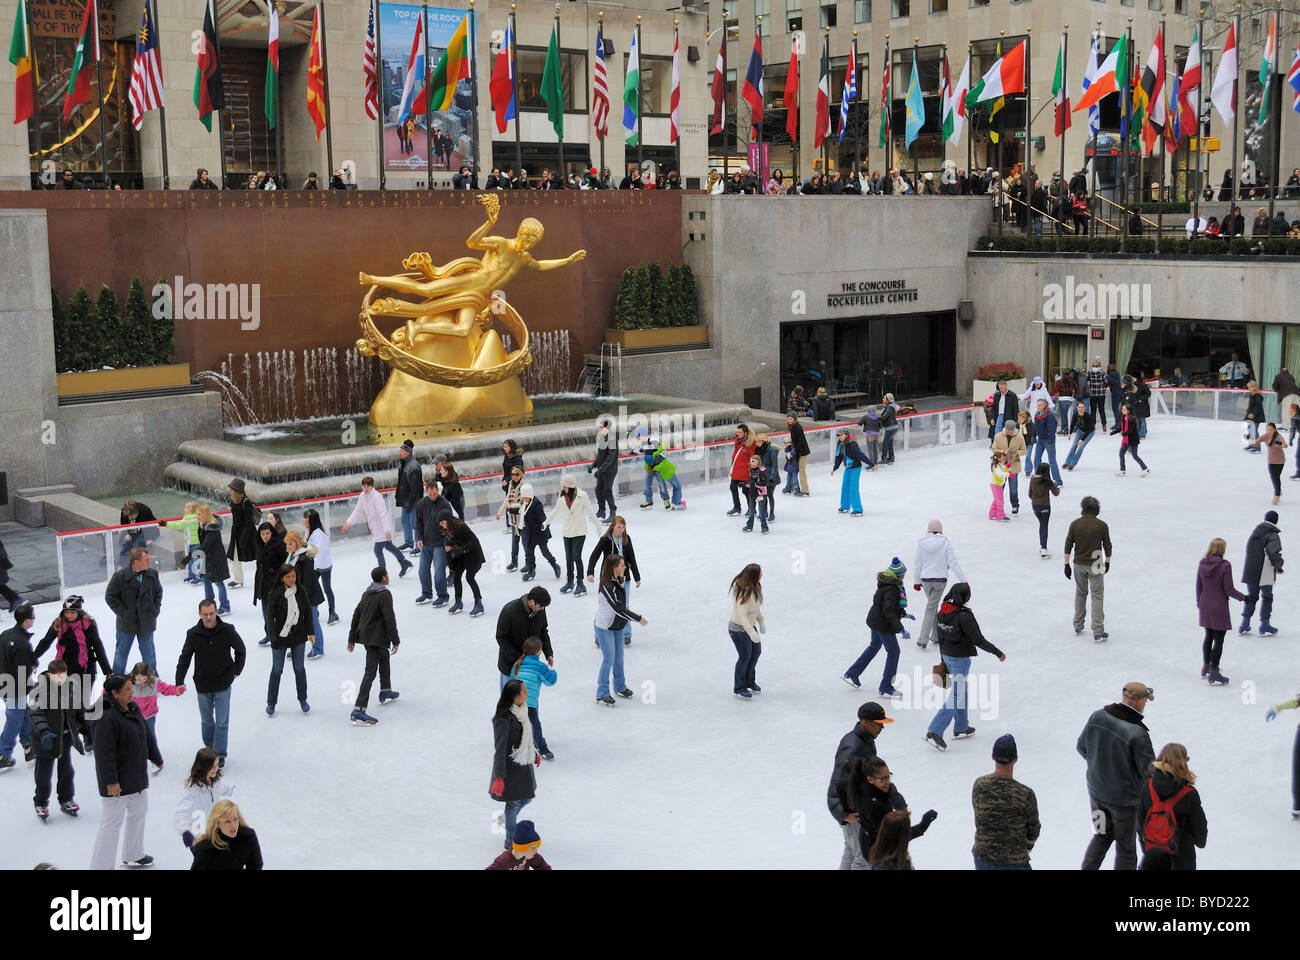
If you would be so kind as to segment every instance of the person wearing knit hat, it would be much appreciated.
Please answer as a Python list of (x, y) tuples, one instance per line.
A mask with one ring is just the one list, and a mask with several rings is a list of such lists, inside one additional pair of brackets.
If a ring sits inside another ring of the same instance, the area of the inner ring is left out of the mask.
[(942, 523), (936, 518), (928, 522), (926, 535), (918, 540), (913, 570), (913, 590), (920, 591), (924, 589), (926, 602), (920, 634), (916, 641), (917, 647), (924, 649), (932, 642), (937, 642), (936, 625), (939, 606), (946, 591), (950, 570), (957, 582), (965, 582), (966, 578), (957, 560), (952, 544), (943, 533)]
[(1261, 619), (1259, 629), (1261, 635), (1277, 634), (1277, 629), (1270, 624), (1273, 602), (1273, 590), (1276, 579), (1284, 570), (1277, 511), (1270, 510), (1265, 515), (1264, 520), (1255, 527), (1248, 539), (1242, 581), (1247, 587), (1247, 598), (1243, 611), (1239, 634), (1249, 634), (1251, 621), (1258, 600), (1263, 597), (1260, 613)]
[(517, 823), (514, 837), (510, 849), (504, 852), (489, 865), (485, 870), (543, 870), (548, 871), (553, 869), (539, 853), (541, 840), (532, 821), (524, 820)]
[(976, 831), (972, 852), (976, 870), (1030, 870), (1030, 852), (1039, 835), (1041, 828), (1034, 791), (1014, 779), (1014, 766), (1018, 759), (1017, 745), (1013, 735), (1003, 734), (995, 741), (992, 752), (995, 771), (975, 779), (972, 791), (972, 799)]
[(902, 577), (907, 569), (896, 556), (889, 568), (877, 575), (877, 588), (866, 620), (871, 636), (869, 645), (841, 678), (856, 689), (861, 686), (859, 677), (882, 647), (886, 650), (886, 660), (878, 690), (881, 696), (901, 697), (893, 686), (900, 654), (897, 634), (902, 631), (902, 620), (905, 615), (905, 592)]
[(246, 496), (245, 481), (241, 478), (235, 477), (228, 484), (231, 519), (230, 538), (226, 553), (232, 578), (227, 585), (231, 590), (244, 586), (243, 562), (255, 562), (257, 556), (256, 507)]
[(561, 489), (554, 505), (541, 525), (545, 531), (558, 516), (564, 543), (566, 582), (559, 592), (581, 596), (587, 592), (584, 584), (582, 566), (587, 520), (591, 521), (598, 537), (603, 530), (590, 501), (572, 474), (564, 474), (561, 479)]

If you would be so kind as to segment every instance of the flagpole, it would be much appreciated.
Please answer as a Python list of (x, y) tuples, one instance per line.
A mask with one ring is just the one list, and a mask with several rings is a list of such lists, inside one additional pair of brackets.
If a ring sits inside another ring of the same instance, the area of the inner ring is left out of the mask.
[[(560, 102), (560, 127), (558, 139), (558, 167), (561, 185), (566, 181), (564, 166), (564, 136), (563, 101), (562, 80), (561, 78)], [(562, 50), (560, 16), (560, 4), (558, 0), (555, 4), (554, 26), (557, 55), (562, 57)], [(519, 107), (516, 103), (516, 111), (518, 115)]]
[[(1163, 203), (1166, 199), (1165, 177), (1166, 173), (1166, 143), (1172, 112), (1164, 109), (1164, 127), (1160, 134), (1160, 144), (1161, 148), (1159, 168), (1160, 172), (1160, 188), (1156, 206), (1157, 216), (1157, 230), (1154, 246), (1158, 253), (1163, 227)], [(1164, 100), (1163, 81), (1165, 74), (1165, 48), (1168, 44), (1168, 35), (1166, 31), (1166, 14), (1162, 7), (1161, 12), (1161, 61), (1159, 69), (1162, 80), (1160, 98)], [(1178, 76), (1176, 54), (1174, 58), (1175, 75)]]
[[(1275, 0), (1276, 35), (1277, 41), (1270, 69), (1268, 88), (1274, 102), (1270, 104), (1272, 116), (1270, 120), (1274, 123), (1273, 137), (1274, 147), (1270, 172), (1269, 197), (1269, 213), (1270, 223), (1268, 237), (1273, 237), (1273, 221), (1276, 199), (1279, 192), (1281, 130), (1282, 116), (1282, 74), (1280, 68), (1282, 45), (1281, 0)], [(1198, 134), (1200, 130), (1199, 106), (1200, 99), (1198, 86)]]
[[(1097, 157), (1100, 129), (1095, 133), (1089, 128), (1089, 138), (1093, 143), (1093, 157), (1090, 164), (1092, 177), (1091, 189), (1088, 195), (1088, 216), (1092, 216), (1091, 210), (1096, 206), (1095, 200), (1098, 186)], [(1095, 70), (1100, 67), (1099, 58), (1104, 62), (1102, 56), (1103, 50), (1099, 47), (1096, 58), (1092, 55), (1090, 46), (1090, 56), (1093, 60), (1091, 68)], [(1101, 32), (1102, 18), (1096, 20), (1097, 30), (1096, 35), (1100, 43), (1105, 37)], [(1096, 228), (1089, 226), (1093, 236), (1096, 234)]]
[[(854, 164), (853, 169), (856, 176), (860, 177), (861, 149), (861, 133), (862, 123), (861, 118), (855, 126)], [(851, 66), (855, 75), (855, 87), (857, 86), (856, 81), (858, 50), (857, 45), (858, 31), (854, 30), (853, 34), (852, 57), (853, 62)], [(858, 93), (858, 102), (860, 106), (864, 103), (864, 93), (869, 99), (869, 74), (864, 82), (865, 89)], [(869, 107), (866, 112), (869, 122)]]
[[(1194, 227), (1199, 227), (1199, 200), (1203, 186), (1200, 175), (1200, 158), (1203, 139), (1203, 131), (1201, 121), (1202, 99), (1202, 90), (1204, 85), (1205, 75), (1203, 68), (1204, 62), (1204, 57), (1202, 52), (1200, 65), (1201, 69), (1200, 80), (1197, 87), (1197, 105), (1196, 128), (1197, 152), (1197, 181), (1193, 204)], [(1199, 50), (1203, 51), (1205, 46), (1203, 39), (1203, 21), (1204, 7), (1199, 10), (1197, 34)], [(1185, 61), (1184, 68), (1185, 73), (1187, 65)]]
[(865, 124), (870, 134), (870, 109), (871, 93), (870, 54), (869, 49), (866, 55), (866, 63), (864, 69), (864, 77), (863, 90), (859, 97), (859, 102), (865, 114), (863, 122), (858, 125), (856, 149), (857, 154), (859, 179), (861, 180), (863, 166), (868, 166), (867, 175), (870, 176), (869, 166), (865, 162), (861, 147), (861, 129)]
[(1031, 73), (1031, 55), (1030, 34), (1032, 27), (1026, 26), (1025, 55), (1024, 59), (1025, 67), (1025, 89), (1024, 93), (1026, 108), (1025, 131), (1025, 152), (1024, 177), (1026, 181), (1025, 194), (1031, 200), (1034, 187), (1030, 181), (1031, 131), (1032, 118), (1031, 85), (1030, 81)]
[[(1062, 97), (1063, 101), (1068, 101), (1068, 32), (1069, 24), (1065, 22), (1062, 37), (1061, 60), (1062, 71), (1061, 82)], [(1066, 131), (1063, 127), (1060, 134), (1060, 170), (1063, 185), (1069, 182), (1065, 178), (1066, 169), (1065, 162), (1065, 137)], [(1058, 209), (1058, 213), (1063, 212)], [(1058, 224), (1058, 233), (1060, 228)]]
[[(681, 132), (678, 128), (676, 140), (674, 144), (675, 150), (674, 162), (679, 179), (679, 186), (684, 186), (684, 181), (682, 180), (681, 159)], [(679, 58), (679, 21), (675, 16), (674, 21), (674, 55)], [(679, 84), (680, 82), (680, 71), (679, 73)]]
[[(43, 138), (41, 128), (41, 110), (38, 81), (38, 66), (34, 47), (30, 3), (24, 3), (25, 24), (27, 32), (27, 43), (30, 59), (30, 68), (29, 73), (32, 87), (33, 103), (33, 114), (32, 118), (35, 129), (38, 158), (38, 172), (43, 165), (44, 158), (43, 149)], [(166, 156), (164, 147), (164, 166)]]
[[(969, 186), (974, 175), (973, 167), (973, 144), (972, 139), (974, 120), (974, 110), (967, 107), (966, 127), (967, 131), (967, 163), (966, 168), (967, 182)], [(968, 42), (968, 62), (973, 62), (973, 42)], [(963, 94), (963, 105), (965, 98)]]
[[(225, 145), (224, 104), (224, 75), (221, 75), (221, 99), (223, 107), (217, 110), (221, 175), (221, 190), (231, 189), (228, 180)], [(214, 51), (217, 59), (218, 71), (220, 66), (220, 37), (216, 12), (215, 0), (207, 0), (206, 6), (211, 8), (213, 20)]]
[(96, 18), (93, 27), (95, 34), (95, 47), (99, 55), (96, 60), (97, 80), (97, 94), (99, 121), (101, 162), (103, 175), (104, 189), (109, 190), (112, 186), (108, 165), (105, 125), (105, 113), (106, 99), (103, 88), (102, 69), (103, 50), (100, 35), (100, 25), (98, 21), (98, 1), (95, 5)]
[(427, 8), (427, 0), (423, 1), (422, 8), (422, 23), (423, 27), (425, 55), (424, 66), (424, 94), (426, 101), (425, 121), (426, 131), (427, 175), (426, 190), (432, 190), (433, 158), (431, 126), (430, 53)]
[(319, 41), (321, 55), (322, 77), (324, 92), (324, 103), (326, 123), (325, 127), (327, 152), (327, 164), (331, 178), (334, 170), (332, 147), (332, 114), (330, 107), (326, 34), (326, 27), (323, 0), (318, 0), (319, 23), (320, 29)]
[[(762, 129), (761, 122), (755, 125), (752, 108), (751, 109), (751, 126), (754, 139), (760, 147), (758, 153), (759, 169), (751, 172), (760, 177), (760, 183), (764, 183), (761, 178), (762, 164), (761, 159)], [(755, 21), (755, 38), (761, 38), (761, 31), (762, 15), (757, 15)], [(761, 106), (763, 93), (761, 89), (762, 73), (762, 63), (760, 62), (760, 84), (759, 93)], [(641, 27), (638, 21), (638, 32)], [(638, 123), (640, 118), (640, 110), (638, 116)], [(638, 47), (640, 41), (638, 36)]]
[(380, 10), (379, 0), (371, 0), (375, 15), (375, 51), (376, 57), (378, 124), (378, 156), (379, 164), (378, 185), (382, 192), (386, 187), (384, 124), (386, 111), (385, 107), (384, 62), (382, 56), (382, 40), (379, 14)]
[[(1241, 12), (1242, 5), (1239, 1), (1236, 5), (1233, 30), (1236, 60), (1232, 94), (1234, 111), (1232, 127), (1233, 150), (1232, 199), (1233, 205), (1240, 197), (1240, 172), (1238, 148), (1239, 138), (1238, 127), (1242, 110), (1239, 93), (1240, 87), (1241, 56), (1242, 44), (1240, 32)], [(1231, 206), (1228, 214), (1231, 216)], [(1199, 115), (1196, 122), (1199, 124)]]
[[(278, 26), (277, 29), (276, 101), (276, 122), (273, 129), (273, 133), (275, 138), (277, 183), (284, 178), (282, 155), (282, 141), (283, 125), (281, 121), (282, 114), (281, 85), (279, 81), (278, 50)], [(277, 13), (281, 11), (283, 4), (278, 0), (271, 0), (275, 5)]]
[(948, 43), (943, 45), (941, 72), (941, 82), (947, 76), (947, 89), (940, 89), (940, 127), (941, 149), (941, 172), (946, 162), (946, 156), (947, 138), (943, 136), (943, 124), (944, 112), (948, 104), (944, 102), (945, 96), (950, 96), (952, 83), (951, 76), (951, 67), (948, 60)]
[[(599, 143), (599, 174), (597, 181), (603, 176), (605, 168), (605, 136), (597, 130), (597, 135)], [(602, 48), (600, 52), (602, 59), (604, 55), (603, 22), (604, 11), (598, 11), (598, 33)], [(518, 116), (516, 116), (515, 124), (516, 138), (516, 158), (517, 164), (522, 165), (519, 140), (519, 125)], [(678, 154), (680, 158), (680, 132), (679, 132)], [(609, 83), (607, 70), (606, 75), (606, 83), (607, 89)], [(515, 5), (512, 3), (512, 19)], [(680, 159), (679, 161), (679, 177), (680, 175)], [(513, 20), (512, 22), (512, 37), (513, 35)], [(518, 105), (515, 110), (518, 114)]]
[[(473, 153), (473, 161), (471, 165), (472, 183), (477, 188), (479, 181), (481, 146), (479, 140), (480, 135), (477, 57), (477, 42), (475, 8), (475, 0), (469, 0), (468, 27), (469, 60), (468, 65), (471, 84), (471, 107), (473, 134), (471, 141)], [(448, 83), (453, 85), (457, 82), (448, 77)]]
[[(832, 82), (829, 65), (830, 26), (827, 26), (824, 31), (824, 59), (826, 66), (826, 73), (828, 85), (827, 100), (828, 118), (829, 116), (829, 104), (830, 86)], [(823, 179), (828, 172), (829, 154), (829, 135), (825, 134), (823, 137), (821, 149), (822, 173)]]
[[(917, 195), (921, 194), (919, 183), (919, 137), (920, 131), (918, 130), (916, 139), (913, 142), (911, 149), (913, 164), (913, 187), (914, 191)], [(919, 46), (919, 37), (914, 37), (914, 67), (915, 67)], [(917, 78), (919, 88), (919, 75)]]
[(642, 126), (644, 111), (640, 90), (640, 70), (639, 63), (642, 53), (642, 29), (641, 24), (642, 18), (639, 14), (636, 18), (635, 30), (636, 34), (636, 43), (638, 55), (638, 80), (637, 103), (637, 140), (638, 170), (642, 167), (644, 160), (644, 140)]
[(728, 34), (727, 19), (728, 14), (725, 6), (722, 10), (723, 23), (721, 27), (722, 77), (722, 133), (724, 161), (724, 169), (723, 174), (724, 180), (729, 179), (729, 167), (730, 145), (727, 135), (727, 129), (725, 107), (727, 82), (726, 77), (727, 71), (726, 66), (727, 62), (726, 51)]
[(1120, 149), (1121, 167), (1120, 190), (1121, 194), (1120, 209), (1120, 248), (1122, 253), (1128, 232), (1128, 219), (1125, 215), (1127, 210), (1129, 170), (1131, 163), (1129, 141), (1131, 135), (1132, 113), (1132, 63), (1135, 59), (1132, 41), (1132, 18), (1129, 17), (1126, 35), (1126, 56), (1129, 62), (1125, 64), (1125, 76), (1120, 87), (1122, 99), (1121, 105), (1125, 122), (1121, 125), (1125, 135), (1121, 137)]
[[(160, 101), (159, 112), (161, 143), (161, 155), (163, 175), (162, 182), (162, 189), (166, 190), (169, 186), (169, 179), (167, 145), (165, 113), (165, 104)], [(157, 4), (153, 3), (150, 10), (150, 18), (155, 36), (158, 36)], [(145, 0), (148, 5), (152, 0)], [(38, 125), (38, 139), (39, 137), (39, 123)]]

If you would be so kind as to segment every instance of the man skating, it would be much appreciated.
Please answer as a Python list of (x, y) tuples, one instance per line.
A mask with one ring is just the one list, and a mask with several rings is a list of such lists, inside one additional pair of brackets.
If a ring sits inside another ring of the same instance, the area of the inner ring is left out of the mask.
[(1073, 577), (1076, 587), (1073, 624), (1076, 635), (1082, 633), (1089, 594), (1091, 594), (1092, 617), (1091, 624), (1095, 643), (1109, 639), (1104, 629), (1104, 575), (1109, 571), (1112, 549), (1108, 525), (1098, 517), (1100, 506), (1096, 498), (1088, 496), (1081, 500), (1081, 516), (1072, 521), (1068, 529), (1064, 547), (1064, 574), (1067, 580)]
[(350, 719), (352, 725), (374, 725), (379, 721), (366, 713), (370, 691), (377, 671), (380, 679), (379, 703), (383, 705), (398, 698), (399, 693), (391, 689), (390, 656), (397, 654), (400, 641), (395, 621), (392, 596), (388, 588), (389, 578), (385, 568), (377, 567), (372, 570), (372, 581), (363, 594), (354, 611), (349, 633), (347, 649), (350, 654), (358, 642), (366, 649), (365, 671)]

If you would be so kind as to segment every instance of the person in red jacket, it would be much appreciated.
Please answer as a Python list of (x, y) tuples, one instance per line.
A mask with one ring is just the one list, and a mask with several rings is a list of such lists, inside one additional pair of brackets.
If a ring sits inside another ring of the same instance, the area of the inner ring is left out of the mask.
[(750, 470), (750, 458), (757, 447), (753, 441), (748, 426), (742, 423), (737, 425), (730, 471), (730, 490), (734, 508), (725, 515), (730, 516), (738, 516), (742, 512), (739, 497), (740, 491), (749, 480)]
[(501, 853), (485, 870), (542, 870), (549, 871), (553, 869), (539, 853), (541, 840), (532, 821), (520, 821), (517, 825), (513, 842), (510, 849)]
[(1231, 628), (1232, 622), (1228, 602), (1229, 598), (1245, 602), (1248, 598), (1235, 588), (1231, 563), (1225, 559), (1226, 541), (1220, 538), (1210, 540), (1207, 552), (1199, 564), (1196, 577), (1195, 590), (1199, 616), (1199, 625), (1205, 629), (1201, 674), (1213, 685), (1226, 685), (1229, 679), (1222, 676), (1219, 669), (1225, 634)]

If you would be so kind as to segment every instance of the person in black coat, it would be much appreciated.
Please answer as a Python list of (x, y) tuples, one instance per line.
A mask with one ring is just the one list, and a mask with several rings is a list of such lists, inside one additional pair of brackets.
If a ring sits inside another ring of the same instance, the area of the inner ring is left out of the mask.
[(233, 478), (229, 484), (231, 511), (231, 531), (226, 556), (232, 563), (232, 578), (228, 585), (232, 589), (243, 587), (244, 583), (242, 564), (246, 562), (255, 562), (257, 557), (257, 507), (245, 496), (245, 481), (241, 478)]
[[(907, 809), (906, 801), (893, 783), (891, 773), (885, 761), (876, 755), (869, 758), (853, 760), (850, 765), (847, 795), (859, 819), (860, 854), (865, 862), (868, 858), (882, 820), (888, 812)], [(937, 812), (931, 808), (924, 814), (920, 822), (911, 828), (911, 839), (923, 836), (937, 816)]]
[(398, 549), (415, 552), (415, 509), (423, 495), (424, 485), (421, 466), (413, 454), (414, 442), (407, 438), (399, 449), (399, 460), (397, 480), (394, 498), (396, 504), (402, 511), (403, 542)]
[(879, 687), (881, 696), (892, 696), (896, 694), (892, 684), (896, 673), (900, 652), (897, 635), (902, 629), (902, 620), (905, 615), (902, 600), (904, 586), (900, 578), (906, 569), (896, 556), (889, 570), (879, 571), (877, 578), (877, 586), (866, 621), (871, 637), (870, 643), (842, 678), (855, 688), (860, 686), (859, 677), (883, 646), (886, 652), (886, 661)]
[(836, 416), (834, 402), (827, 392), (825, 387), (818, 387), (813, 402), (813, 420), (817, 422), (833, 421)]
[(436, 464), (436, 469), (442, 497), (448, 501), (458, 518), (465, 519), (464, 496), (459, 476), (453, 464), (448, 461), (441, 461)]
[(273, 525), (267, 521), (259, 525), (257, 532), (258, 535), (253, 600), (255, 606), (261, 602), (265, 629), (264, 636), (259, 645), (269, 645), (271, 637), (268, 606), (266, 602), (268, 595), (278, 583), (278, 571), (287, 561), (287, 552), (282, 535), (278, 534)]
[(286, 562), (298, 572), (297, 582), (306, 594), (311, 611), (311, 634), (314, 639), (312, 648), (308, 651), (307, 659), (316, 659), (324, 655), (324, 639), (319, 618), (319, 607), (326, 599), (320, 583), (320, 576), (315, 567), (316, 545), (308, 545), (297, 531), (289, 531), (285, 536)]
[(441, 521), (453, 516), (450, 502), (441, 496), (436, 481), (430, 480), (425, 483), (426, 496), (421, 499), (416, 507), (416, 546), (421, 550), (418, 573), (422, 592), (415, 602), (423, 604), (432, 601), (432, 606), (441, 607), (450, 602), (447, 590), (445, 541)]
[(191, 871), (259, 871), (263, 869), (263, 861), (257, 834), (245, 822), (237, 805), (228, 799), (223, 799), (214, 804), (210, 812), (204, 836), (195, 841), (191, 849), (193, 856)]
[(27, 696), (33, 685), (37, 661), (31, 646), (31, 629), (34, 624), (34, 608), (29, 604), (24, 604), (14, 610), (17, 621), (14, 626), (0, 634), (0, 692), (4, 698), (4, 715), (3, 732), (0, 736), (0, 772), (17, 765), (11, 756), (15, 745), (20, 742), (26, 753), (32, 746), (31, 719), (27, 703)]
[(799, 423), (796, 415), (791, 413), (787, 415), (787, 425), (789, 433), (789, 440), (798, 465), (798, 488), (793, 493), (797, 496), (809, 496), (809, 490), (806, 469), (806, 463), (811, 451), (803, 427)]
[(515, 664), (522, 656), (524, 641), (531, 637), (537, 637), (542, 643), (542, 653), (550, 667), (554, 667), (554, 655), (549, 634), (546, 609), (550, 602), (550, 593), (544, 588), (536, 585), (526, 594), (504, 605), (499, 615), (495, 636), (499, 648), (498, 665), (502, 688), (506, 685)]
[(618, 469), (618, 440), (611, 432), (607, 423), (603, 422), (599, 426), (595, 457), (588, 468), (588, 473), (594, 473), (596, 482), (597, 518), (601, 520), (613, 517), (617, 512), (614, 500), (614, 494)]
[(876, 756), (876, 739), (884, 729), (884, 724), (893, 722), (878, 703), (868, 702), (858, 707), (858, 721), (854, 728), (842, 737), (837, 749), (832, 774), (827, 793), (828, 809), (844, 833), (845, 846), (839, 870), (866, 869), (860, 846), (859, 816), (848, 797), (849, 771), (852, 763), (860, 759), (868, 759)]
[(400, 638), (396, 624), (391, 593), (388, 588), (389, 580), (386, 569), (380, 565), (372, 570), (372, 580), (354, 610), (348, 637), (347, 650), (351, 654), (358, 642), (365, 647), (365, 664), (363, 676), (350, 718), (352, 725), (375, 725), (378, 721), (366, 713), (371, 688), (377, 672), (380, 679), (379, 705), (400, 697), (391, 687), (390, 657), (398, 652)]
[(952, 685), (945, 703), (932, 720), (924, 739), (940, 750), (947, 749), (943, 737), (950, 722), (954, 724), (954, 739), (972, 736), (976, 730), (968, 722), (968, 697), (966, 691), (966, 677), (970, 669), (971, 659), (977, 655), (977, 647), (997, 656), (1000, 662), (1006, 660), (1005, 654), (983, 636), (973, 612), (969, 608), (970, 590), (969, 583), (956, 583), (946, 594), (936, 619), (936, 634), (943, 663)]
[[(119, 553), (119, 566), (126, 566), (131, 551), (137, 547), (149, 547), (157, 537), (157, 530), (151, 527), (135, 526), (120, 532)], [(120, 515), (120, 525), (150, 523), (161, 526), (159, 522), (149, 507), (134, 500), (129, 499), (124, 502)]]
[(194, 684), (201, 721), (201, 738), (205, 746), (216, 752), (223, 767), (227, 753), (231, 689), (234, 680), (242, 673), (246, 660), (246, 647), (234, 626), (221, 620), (214, 601), (209, 598), (199, 603), (200, 620), (187, 632), (176, 669), (176, 686), (183, 686), (192, 660), (195, 668)]
[(22, 599), (8, 585), (10, 577), (9, 572), (12, 568), (12, 563), (9, 559), (4, 544), (0, 540), (0, 596), (8, 602), (10, 611), (13, 612), (22, 603)]
[(524, 471), (524, 462), (522, 454), (522, 448), (511, 438), (502, 443), (503, 456), (502, 465), (503, 469), (501, 483), (501, 487), (504, 493), (510, 482), (512, 470), (516, 468)]
[(226, 582), (230, 574), (229, 562), (226, 555), (222, 538), (220, 521), (214, 518), (213, 522), (204, 525), (200, 532), (200, 549), (203, 558), (200, 574), (200, 578), (204, 585), (205, 596), (209, 599), (214, 599), (213, 584), (221, 599), (220, 613), (230, 613)]
[(113, 671), (118, 674), (125, 670), (132, 643), (138, 639), (141, 658), (157, 671), (153, 636), (161, 606), (163, 588), (157, 572), (151, 567), (148, 549), (136, 546), (131, 552), (128, 565), (117, 570), (110, 579), (105, 594), (105, 601), (116, 616), (116, 645), (113, 660)]
[(73, 749), (84, 755), (87, 738), (79, 694), (74, 685), (67, 684), (68, 666), (64, 661), (55, 659), (40, 676), (32, 693), (30, 713), (34, 755), (36, 759), (34, 803), (37, 815), (43, 820), (47, 818), (52, 776), (57, 766), (57, 797), (61, 811), (70, 816), (77, 816), (80, 807), (75, 801), (75, 782), (71, 754)]
[(278, 584), (266, 598), (267, 617), (272, 653), (272, 664), (268, 688), (266, 716), (274, 716), (286, 653), (290, 653), (295, 675), (297, 699), (304, 714), (310, 709), (307, 699), (307, 676), (305, 668), (305, 644), (313, 640), (311, 610), (306, 591), (298, 582), (295, 568), (285, 563), (278, 571)]
[(509, 679), (503, 686), (492, 721), (494, 740), (494, 754), (490, 784), (490, 797), (504, 803), (505, 850), (511, 849), (519, 813), (535, 796), (536, 784), (534, 767), (540, 764), (540, 757), (535, 748), (527, 712), (527, 688), (519, 679)]
[(525, 555), (525, 565), (521, 572), (521, 581), (530, 581), (536, 577), (536, 553), (538, 549), (551, 566), (557, 579), (562, 576), (558, 562), (548, 545), (552, 535), (545, 523), (545, 510), (531, 483), (524, 483), (520, 489), (522, 501), (521, 508), (524, 512), (521, 527), (521, 540)]
[(448, 568), (452, 572), (454, 589), (454, 602), (448, 610), (449, 615), (463, 611), (462, 592), (462, 577), (468, 580), (474, 599), (474, 605), (470, 612), (471, 617), (482, 616), (484, 611), (480, 589), (474, 577), (486, 561), (479, 541), (469, 526), (459, 518), (446, 518), (440, 522), (444, 532)]
[[(624, 558), (627, 568), (636, 587), (640, 587), (641, 579), (630, 535), (626, 533), (626, 525), (622, 516), (614, 516), (605, 532), (597, 541), (589, 557), (587, 567), (587, 581), (593, 584), (595, 571), (598, 564), (603, 567), (604, 560), (614, 551)], [(628, 579), (625, 572), (622, 582), (626, 585)]]
[(151, 761), (161, 770), (165, 764), (153, 734), (133, 698), (133, 686), (128, 677), (115, 673), (106, 681), (100, 716), (93, 728), (95, 766), (101, 802), (101, 820), (90, 865), (91, 870), (111, 870), (116, 868), (119, 836), (125, 823), (126, 836), (122, 846), (122, 862), (129, 866), (148, 867), (154, 859), (143, 851), (149, 775), (146, 762)]
[[(1138, 821), (1144, 854), (1139, 865), (1139, 870), (1196, 870), (1196, 848), (1205, 848), (1208, 830), (1206, 818), (1199, 795), (1194, 786), (1196, 777), (1189, 769), (1186, 747), (1177, 743), (1171, 743), (1163, 747), (1139, 796)], [(1158, 814), (1147, 821), (1154, 803), (1153, 794), (1166, 803), (1177, 795), (1178, 799), (1173, 805), (1172, 813), (1176, 823), (1171, 850), (1153, 841), (1159, 838), (1161, 825), (1168, 826), (1165, 817)]]

